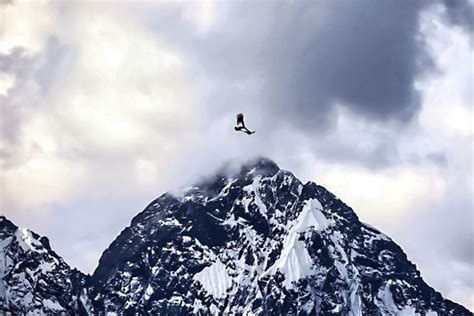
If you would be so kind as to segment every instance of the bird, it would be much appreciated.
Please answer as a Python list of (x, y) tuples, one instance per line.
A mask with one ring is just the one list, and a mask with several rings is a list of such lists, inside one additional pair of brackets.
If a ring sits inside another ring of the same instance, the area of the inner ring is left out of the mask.
[(240, 131), (245, 133), (249, 135), (250, 135), (256, 132), (255, 131), (251, 131), (245, 126), (244, 121), (244, 117), (242, 113), (238, 113), (240, 114), (237, 114), (237, 122), (235, 128), (234, 126), (235, 131)]

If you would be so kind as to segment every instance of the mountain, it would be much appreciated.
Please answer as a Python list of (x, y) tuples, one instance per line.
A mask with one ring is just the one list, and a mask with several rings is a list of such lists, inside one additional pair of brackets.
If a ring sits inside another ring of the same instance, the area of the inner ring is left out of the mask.
[(3, 216), (0, 217), (0, 314), (10, 313), (14, 315), (23, 314), (34, 315), (67, 313), (68, 314), (87, 314), (93, 311), (85, 286), (86, 276), (80, 272), (69, 267), (51, 248), (48, 239), (26, 229), (19, 228)]
[(135, 217), (103, 254), (91, 279), (95, 308), (99, 310), (129, 314), (139, 313), (164, 314), (251, 314), (378, 315), (472, 315), (464, 307), (445, 299), (423, 281), (415, 265), (410, 262), (402, 249), (387, 236), (370, 226), (360, 222), (353, 210), (323, 187), (311, 182), (304, 184), (291, 173), (280, 169), (273, 161), (262, 158), (251, 161), (239, 168), (225, 167), (216, 175), (178, 193), (167, 193), (154, 200), (146, 209)]
[(423, 281), (415, 265), (409, 261), (401, 248), (387, 236), (371, 226), (361, 223), (353, 210), (323, 187), (311, 182), (304, 184), (290, 172), (282, 170), (271, 160), (259, 157), (238, 167), (229, 165), (193, 186), (178, 192), (163, 194), (137, 215), (104, 252), (93, 275), (87, 276), (71, 268), (52, 250), (46, 238), (17, 227), (2, 216), (0, 222), (0, 306), (4, 311), (56, 314), (60, 311), (77, 315), (114, 313), (119, 315), (234, 314), (283, 315), (289, 314), (334, 315), (472, 315), (467, 309), (443, 297)]

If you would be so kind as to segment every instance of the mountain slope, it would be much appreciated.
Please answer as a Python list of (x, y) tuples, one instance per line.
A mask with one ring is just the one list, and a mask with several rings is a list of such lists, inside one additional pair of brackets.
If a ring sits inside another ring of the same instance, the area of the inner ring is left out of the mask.
[(91, 279), (95, 310), (130, 314), (139, 313), (152, 313), (245, 314), (250, 313), (263, 314), (384, 315), (413, 314), (432, 315), (472, 315), (464, 307), (445, 299), (423, 281), (415, 265), (410, 262), (400, 247), (384, 234), (359, 221), (352, 209), (322, 187), (310, 182), (303, 185), (292, 173), (280, 169), (274, 162), (266, 159), (256, 159), (236, 170), (224, 169), (215, 176), (177, 194), (165, 194), (154, 201), (142, 212), (135, 217), (103, 254)]
[(51, 249), (48, 239), (26, 229), (16, 227), (15, 225), (4, 217), (0, 215), (0, 314), (11, 313), (15, 315), (20, 314), (28, 314), (35, 315), (64, 313), (73, 314), (87, 314), (92, 311), (85, 284), (85, 276), (77, 270), (71, 268)]

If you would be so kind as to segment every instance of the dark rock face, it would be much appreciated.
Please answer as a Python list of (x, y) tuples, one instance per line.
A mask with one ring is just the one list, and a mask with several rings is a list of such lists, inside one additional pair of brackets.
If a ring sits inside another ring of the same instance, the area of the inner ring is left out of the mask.
[[(360, 222), (353, 210), (325, 189), (311, 182), (303, 184), (291, 173), (280, 169), (274, 162), (263, 157), (249, 162), (238, 168), (226, 166), (214, 176), (176, 194), (163, 194), (135, 217), (103, 254), (93, 275), (88, 279), (78, 272), (70, 269), (51, 249), (47, 240), (31, 233), (31, 246), (27, 252), (19, 242), (19, 230), (4, 218), (0, 223), (0, 240), (4, 246), (0, 258), (2, 278), (9, 289), (0, 288), (0, 303), (7, 308), (35, 308), (41, 312), (57, 312), (43, 301), (48, 299), (58, 304), (68, 313), (78, 314), (115, 312), (120, 315), (240, 314), (383, 315), (472, 315), (467, 309), (444, 298), (422, 280), (419, 272), (396, 243), (378, 230)], [(31, 283), (12, 282), (14, 278), (25, 280), (29, 270), (44, 278), (48, 288), (36, 293)], [(12, 300), (11, 289), (16, 286), (22, 290), (16, 290)], [(25, 298), (29, 295), (34, 298), (30, 304)], [(5, 269), (7, 261), (16, 262)], [(15, 257), (15, 253), (22, 253), (22, 257)]]
[(78, 313), (87, 314), (92, 311), (92, 305), (88, 297), (87, 289), (85, 285), (86, 277), (80, 272), (71, 268), (51, 249), (48, 239), (26, 229), (19, 228), (4, 217), (0, 215), (0, 314), (10, 313), (15, 315), (20, 314), (57, 314), (61, 313), (72, 314)]

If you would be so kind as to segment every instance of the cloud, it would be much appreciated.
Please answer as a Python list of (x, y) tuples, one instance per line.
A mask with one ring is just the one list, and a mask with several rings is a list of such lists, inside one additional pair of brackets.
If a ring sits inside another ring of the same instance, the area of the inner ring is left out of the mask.
[(0, 33), (2, 36), (0, 43), (0, 54), (8, 54), (17, 47), (21, 47), (29, 54), (36, 54), (44, 48), (48, 38), (53, 31), (54, 21), (56, 12), (52, 8), (48, 1), (35, 1), (35, 2), (20, 0), (16, 0), (13, 2), (0, 2), (0, 15), (2, 19), (0, 23)]
[[(180, 144), (193, 137), (196, 116), (191, 116), (193, 93), (186, 81), (185, 72), (185, 63), (174, 48), (163, 40), (132, 22), (120, 19), (120, 12), (98, 13), (92, 8), (82, 8), (78, 16), (73, 7), (63, 7), (63, 15), (71, 19), (64, 25), (57, 21), (55, 39), (48, 41), (44, 50), (25, 55), (24, 51), (28, 48), (22, 40), (17, 41), (17, 49), (0, 57), (1, 70), (17, 78), (15, 87), (9, 90), (8, 97), (2, 105), (2, 111), (7, 114), (2, 119), (2, 134), (0, 138), (2, 166), (2, 209), (29, 212), (46, 208), (53, 203), (82, 194), (92, 194), (153, 188), (167, 172), (166, 167), (181, 150)], [(92, 178), (101, 189), (97, 190), (89, 186)], [(157, 165), (152, 174), (143, 166)], [(30, 192), (27, 197), (18, 198), (25, 189)], [(85, 13), (88, 17), (88, 24), (81, 20)], [(49, 63), (55, 57), (55, 64)]]
[(453, 24), (461, 27), (465, 30), (469, 32), (473, 32), (474, 20), (474, 2), (469, 0), (444, 0), (445, 7), (447, 15), (448, 21)]
[[(472, 125), (472, 85), (474, 78), (471, 70), (459, 61), (472, 59), (472, 49), (470, 45), (470, 34), (459, 28), (453, 28), (443, 22), (442, 13), (437, 7), (423, 13), (421, 20), (421, 27), (425, 36), (426, 51), (434, 60), (437, 71), (416, 83), (422, 94), (422, 109), (419, 114), (417, 125), (411, 127), (409, 131), (399, 132), (398, 145), (399, 153), (402, 163), (411, 165), (415, 173), (426, 172), (431, 175), (423, 186), (424, 192), (420, 199), (422, 203), (408, 208), (402, 213), (406, 216), (386, 225), (382, 220), (379, 227), (389, 233), (402, 247), (420, 270), (424, 279), (447, 297), (472, 308), (473, 304), (474, 282), (471, 271), (474, 264), (474, 220), (472, 210), (474, 206), (474, 189), (472, 184), (474, 148), (474, 135)], [(431, 163), (434, 152), (437, 161), (441, 157), (442, 163)], [(416, 190), (403, 195), (409, 199)], [(410, 181), (407, 187), (413, 186), (417, 182)], [(396, 192), (403, 192), (403, 189), (397, 189)], [(371, 216), (371, 220), (378, 218)], [(445, 269), (446, 265), (452, 268)]]
[(217, 6), (220, 4), (216, 1), (205, 0), (197, 2), (188, 2), (183, 5), (182, 13), (183, 15), (183, 19), (192, 23), (196, 28), (197, 32), (200, 36), (204, 36), (214, 27), (217, 22), (218, 17), (217, 12)]
[(19, 48), (7, 55), (0, 55), (0, 70), (6, 77), (15, 78), (14, 82), (8, 90), (8, 95), (0, 95), (0, 109), (2, 114), (0, 117), (0, 165), (5, 168), (18, 164), (24, 161), (28, 155), (28, 152), (24, 151), (20, 153), (17, 146), (22, 140), (22, 124), (23, 120), (28, 118), (29, 113), (35, 112), (41, 102), (40, 94), (42, 89), (40, 83), (33, 77), (38, 67), (38, 57), (25, 55), (23, 49)]
[(397, 120), (401, 121), (410, 120), (419, 110), (418, 94), (414, 87), (414, 82), (425, 63), (425, 57), (417, 39), (420, 2), (388, 2), (382, 3), (367, 1), (360, 3), (323, 1), (319, 2), (263, 3), (248, 5), (239, 3), (224, 10), (226, 25), (219, 24), (202, 39), (196, 41), (190, 40), (191, 44), (206, 48), (192, 53), (205, 70), (219, 80), (226, 80), (226, 90), (216, 92), (215, 98), (231, 107), (251, 107), (257, 103), (263, 113), (272, 114), (274, 118), (283, 117), (296, 128), (312, 131), (324, 131), (334, 123), (336, 103), (366, 118), (383, 121)]
[(369, 221), (377, 227), (384, 227), (400, 222), (417, 210), (434, 205), (443, 200), (447, 186), (440, 177), (431, 170), (423, 170), (409, 166), (403, 166), (370, 174), (366, 170), (335, 165), (335, 166), (323, 166), (316, 176), (318, 182), (329, 189), (354, 209), (363, 221)]
[(5, 97), (7, 96), (9, 91), (15, 84), (15, 76), (0, 72), (0, 95)]
[[(394, 227), (392, 235), (397, 237), (396, 242), (400, 244), (410, 258), (417, 266), (426, 282), (438, 290), (446, 297), (455, 301), (460, 302), (469, 308), (473, 307), (474, 279), (472, 275), (472, 268), (474, 264), (474, 253), (473, 249), (474, 239), (472, 228), (474, 223), (474, 219), (471, 211), (474, 205), (472, 198), (472, 188), (458, 187), (448, 183), (445, 198), (429, 207), (422, 207), (400, 223), (398, 227)], [(446, 269), (447, 265), (451, 268)]]

